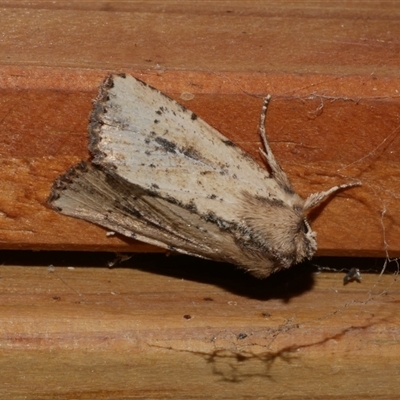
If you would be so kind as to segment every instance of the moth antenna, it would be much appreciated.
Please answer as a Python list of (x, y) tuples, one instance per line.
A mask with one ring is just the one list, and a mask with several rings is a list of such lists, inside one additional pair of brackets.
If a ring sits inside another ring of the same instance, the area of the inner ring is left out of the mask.
[(274, 178), (280, 186), (289, 192), (294, 192), (291, 184), (287, 176), (274, 156), (269, 144), (266, 134), (266, 129), (265, 125), (266, 115), (271, 95), (267, 95), (264, 99), (264, 103), (262, 109), (260, 118), (259, 133), (262, 139), (263, 144), (265, 151), (260, 148), (259, 150), (264, 159), (271, 169), (272, 174)]
[(329, 196), (336, 191), (356, 186), (360, 186), (362, 182), (355, 182), (353, 183), (349, 183), (336, 186), (333, 187), (326, 191), (314, 193), (309, 195), (305, 201), (304, 205), (304, 209), (305, 211), (311, 209), (315, 207), (322, 202)]

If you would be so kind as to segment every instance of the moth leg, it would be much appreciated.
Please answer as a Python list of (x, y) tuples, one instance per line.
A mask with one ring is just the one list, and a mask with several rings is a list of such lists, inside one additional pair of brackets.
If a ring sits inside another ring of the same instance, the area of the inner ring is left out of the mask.
[(262, 109), (260, 118), (259, 133), (262, 139), (263, 144), (265, 151), (260, 148), (259, 150), (261, 154), (271, 169), (272, 175), (280, 186), (289, 192), (294, 192), (291, 184), (287, 176), (274, 156), (269, 144), (266, 134), (266, 130), (265, 125), (266, 115), (271, 95), (267, 95), (264, 99), (264, 103)]

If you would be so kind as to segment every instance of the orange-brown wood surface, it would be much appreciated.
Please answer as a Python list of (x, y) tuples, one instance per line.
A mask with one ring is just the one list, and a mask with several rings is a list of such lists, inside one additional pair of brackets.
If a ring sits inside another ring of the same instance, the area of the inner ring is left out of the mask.
[(203, 4), (192, 2), (90, 2), (0, 1), (2, 40), (0, 48), (0, 102), (1, 140), (0, 247), (6, 249), (70, 249), (149, 250), (149, 246), (106, 236), (103, 229), (59, 215), (45, 207), (45, 202), (54, 179), (68, 167), (82, 159), (88, 159), (86, 126), (91, 103), (104, 76), (110, 71), (130, 72), (180, 101), (257, 158), (259, 143), (257, 128), (262, 96), (270, 92), (273, 98), (268, 118), (268, 130), (273, 149), (299, 192), (303, 195), (354, 179), (361, 180), (364, 185), (341, 193), (311, 215), (319, 240), (319, 255), (385, 255), (387, 249), (392, 256), (400, 254), (399, 202), (398, 194), (400, 187), (399, 150), (400, 102), (399, 98), (400, 32), (398, 3), (360, 2), (210, 2)]

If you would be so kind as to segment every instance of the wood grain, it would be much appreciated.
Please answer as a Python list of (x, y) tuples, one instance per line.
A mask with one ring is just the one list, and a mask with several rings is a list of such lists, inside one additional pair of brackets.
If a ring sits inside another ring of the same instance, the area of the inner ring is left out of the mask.
[[(240, 399), (244, 398), (327, 399), (371, 399), (376, 398), (397, 399), (400, 388), (397, 359), (400, 349), (400, 323), (397, 307), (400, 297), (399, 285), (392, 275), (383, 275), (381, 279), (362, 270), (362, 283), (353, 282), (343, 287), (344, 270), (356, 264), (351, 260), (337, 259), (337, 263), (315, 260), (320, 265), (335, 267), (335, 272), (316, 273), (310, 266), (301, 266), (261, 282), (227, 266), (185, 257), (137, 256), (113, 269), (94, 267), (105, 264), (107, 256), (101, 255), (92, 256), (52, 254), (27, 254), (6, 252), (1, 261), (9, 263), (1, 268), (0, 291), (1, 295), (0, 316), (0, 398), (76, 399), (143, 398), (159, 399), (172, 398), (199, 399), (221, 398)], [(38, 267), (38, 261), (47, 265)]]
[[(182, 1), (0, 1), (2, 32), (0, 47), (0, 263), (0, 397), (8, 399), (210, 398), (361, 399), (397, 399), (400, 388), (398, 377), (399, 321), (397, 306), (400, 300), (396, 261), (389, 264), (390, 273), (379, 276), (384, 260), (325, 258), (258, 281), (229, 266), (185, 257), (166, 257), (162, 255), (139, 255), (111, 270), (105, 266), (114, 257), (97, 251), (157, 251), (149, 246), (105, 235), (106, 231), (91, 224), (58, 215), (44, 206), (53, 180), (68, 167), (88, 157), (86, 125), (96, 89), (107, 73), (123, 71), (134, 75), (180, 101), (259, 160), (257, 127), (262, 97), (271, 92), (273, 98), (266, 123), (273, 150), (302, 195), (356, 178), (364, 182), (362, 187), (343, 192), (311, 215), (319, 241), (320, 254), (365, 256), (400, 255), (400, 140), (400, 77), (400, 3), (347, 1), (261, 2), (225, 1), (202, 2)], [(361, 269), (363, 281), (343, 285), (344, 273), (353, 266)], [(80, 253), (36, 251), (41, 250), (94, 250)], [(35, 251), (8, 251), (4, 249), (29, 249)], [(195, 96), (188, 102), (184, 93)]]
[[(0, 50), (0, 115), (2, 138), (0, 145), (2, 191), (0, 195), (0, 247), (4, 249), (59, 249), (148, 251), (156, 249), (120, 238), (106, 237), (103, 229), (58, 215), (44, 206), (53, 180), (68, 167), (82, 159), (88, 159), (86, 125), (93, 98), (101, 81), (109, 71), (124, 71), (133, 74), (178, 100), (257, 158), (259, 144), (257, 128), (262, 96), (271, 92), (273, 99), (268, 117), (268, 129), (273, 149), (299, 192), (303, 195), (354, 179), (362, 180), (363, 186), (343, 192), (312, 214), (313, 225), (319, 236), (319, 255), (400, 255), (399, 201), (400, 179), (398, 130), (400, 125), (399, 77), (400, 6), (394, 3), (377, 4), (306, 2), (300, 5), (285, 2), (253, 3), (217, 1), (201, 5), (190, 2), (121, 2), (92, 2), (0, 1), (3, 35)], [(185, 91), (194, 94), (193, 100), (186, 101), (181, 98)]]

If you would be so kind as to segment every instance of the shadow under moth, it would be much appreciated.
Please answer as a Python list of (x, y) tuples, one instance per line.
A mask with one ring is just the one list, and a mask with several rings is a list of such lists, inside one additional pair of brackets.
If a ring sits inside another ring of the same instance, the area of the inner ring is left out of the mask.
[(90, 116), (89, 126), (91, 161), (81, 163), (73, 167), (55, 181), (47, 204), (60, 213), (92, 222), (123, 235), (177, 252), (234, 264), (261, 278), (312, 257), (317, 248), (316, 233), (312, 231), (305, 214), (335, 191), (360, 184), (349, 183), (333, 187), (329, 190), (312, 194), (303, 200), (294, 190), (288, 178), (271, 151), (265, 132), (265, 118), (270, 95), (265, 98), (261, 114), (259, 130), (264, 147), (261, 153), (270, 170), (263, 168), (245, 152), (189, 110), (155, 89), (129, 75), (122, 74), (108, 76), (101, 86)]

